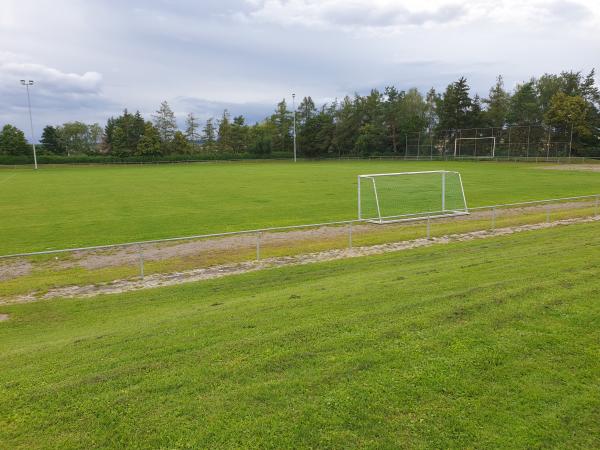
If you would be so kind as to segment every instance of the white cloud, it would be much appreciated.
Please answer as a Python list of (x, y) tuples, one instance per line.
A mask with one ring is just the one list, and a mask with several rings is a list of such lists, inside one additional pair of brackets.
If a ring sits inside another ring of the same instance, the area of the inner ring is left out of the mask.
[(99, 72), (86, 72), (82, 74), (70, 73), (66, 73), (57, 69), (34, 63), (0, 62), (0, 86), (8, 87), (10, 85), (21, 79), (31, 79), (36, 82), (36, 86), (48, 93), (52, 92), (76, 95), (97, 95), (101, 92), (102, 76)]
[(307, 27), (332, 28), (347, 31), (354, 31), (364, 29), (377, 29), (396, 30), (408, 27), (438, 27), (442, 25), (462, 25), (483, 20), (499, 23), (528, 24), (552, 21), (589, 21), (600, 16), (597, 4), (594, 0), (484, 0), (459, 1), (455, 0), (430, 0), (426, 2), (419, 0), (374, 0), (370, 1), (356, 0), (246, 0), (247, 4), (253, 7), (252, 11), (237, 16), (249, 21), (259, 21), (283, 25), (299, 25)]

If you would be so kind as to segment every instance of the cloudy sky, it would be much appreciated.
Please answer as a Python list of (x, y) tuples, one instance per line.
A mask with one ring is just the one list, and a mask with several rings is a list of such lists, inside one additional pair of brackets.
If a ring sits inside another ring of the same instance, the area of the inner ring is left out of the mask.
[(278, 101), (294, 92), (299, 96), (310, 95), (319, 102), (392, 84), (404, 89), (411, 87), (443, 89), (448, 83), (465, 74), (474, 91), (485, 94), (497, 75), (502, 73), (509, 88), (533, 75), (572, 69), (587, 71), (600, 64), (600, 0), (173, 0), (0, 0), (0, 124), (12, 123), (24, 129), (27, 123), (25, 90), (18, 82), (22, 78), (35, 80), (32, 97), (35, 125), (38, 131), (45, 125), (74, 120), (103, 123), (109, 116), (118, 114), (123, 108), (138, 109), (148, 118), (162, 100), (168, 100), (181, 120), (187, 112), (194, 112), (204, 119), (227, 108), (234, 114), (244, 113), (252, 121), (267, 115)]

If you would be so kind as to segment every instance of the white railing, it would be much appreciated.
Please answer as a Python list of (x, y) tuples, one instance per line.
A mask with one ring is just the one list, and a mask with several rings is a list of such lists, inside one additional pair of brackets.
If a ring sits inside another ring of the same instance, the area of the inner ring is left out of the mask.
[[(352, 248), (352, 225), (365, 224), (367, 220), (348, 220), (316, 223), (246, 230), (175, 237), (140, 241), (112, 244), (41, 251), (0, 255), (0, 260), (48, 255), (115, 249), (120, 248), (130, 248), (137, 247), (140, 253), (141, 271), (143, 275), (143, 246), (147, 245), (183, 241), (249, 235), (256, 235), (256, 241), (257, 259), (260, 259), (261, 237), (262, 233), (281, 232), (304, 229), (324, 227), (347, 226), (349, 247)], [(492, 221), (495, 222), (495, 213), (497, 209), (525, 207), (548, 204), (547, 213), (551, 204), (572, 201), (595, 200), (595, 215), (600, 214), (600, 194), (591, 194), (593, 195), (576, 196), (539, 200), (474, 207), (469, 208), (470, 212), (489, 210), (492, 214)], [(435, 219), (435, 217), (419, 217), (412, 222), (427, 222), (429, 230), (429, 222)]]

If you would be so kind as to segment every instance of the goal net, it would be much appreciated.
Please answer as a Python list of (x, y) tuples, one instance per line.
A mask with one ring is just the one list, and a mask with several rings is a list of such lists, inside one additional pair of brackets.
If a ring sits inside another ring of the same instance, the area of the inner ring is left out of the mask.
[(358, 175), (358, 219), (378, 223), (383, 223), (451, 216), (468, 214), (468, 210), (460, 173), (449, 171), (428, 171), (424, 172), (413, 172), (378, 174)]

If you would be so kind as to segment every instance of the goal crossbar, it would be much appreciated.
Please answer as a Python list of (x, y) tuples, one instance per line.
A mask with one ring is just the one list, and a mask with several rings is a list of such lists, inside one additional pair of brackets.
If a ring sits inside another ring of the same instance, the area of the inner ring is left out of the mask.
[[(358, 176), (358, 219), (375, 223), (384, 223), (421, 220), (425, 218), (436, 218), (463, 215), (469, 215), (461, 176), (459, 172), (439, 170), (439, 171), (404, 172), (392, 173), (368, 174)], [(401, 183), (395, 185), (390, 181), (386, 187), (387, 192), (381, 193), (376, 179), (394, 177), (411, 177), (420, 175), (430, 179), (420, 186), (418, 181), (412, 187), (410, 183), (402, 189)], [(364, 185), (360, 183), (370, 184), (368, 195), (371, 199), (361, 198)], [(371, 213), (363, 211), (363, 204), (364, 200), (371, 201)], [(428, 205), (419, 204), (419, 197), (429, 197), (424, 199)], [(403, 211), (409, 206), (418, 210), (414, 212)], [(386, 211), (382, 210), (382, 201), (386, 206)], [(435, 181), (435, 175), (440, 175), (439, 181)], [(428, 208), (433, 202), (435, 209)], [(428, 196), (427, 188), (433, 191)], [(398, 213), (389, 215), (390, 210)], [(447, 182), (447, 178), (451, 178), (451, 183)], [(447, 189), (452, 191), (448, 196)], [(400, 202), (395, 206), (394, 202)], [(394, 211), (394, 205), (398, 210)], [(446, 203), (450, 201), (450, 206)]]

